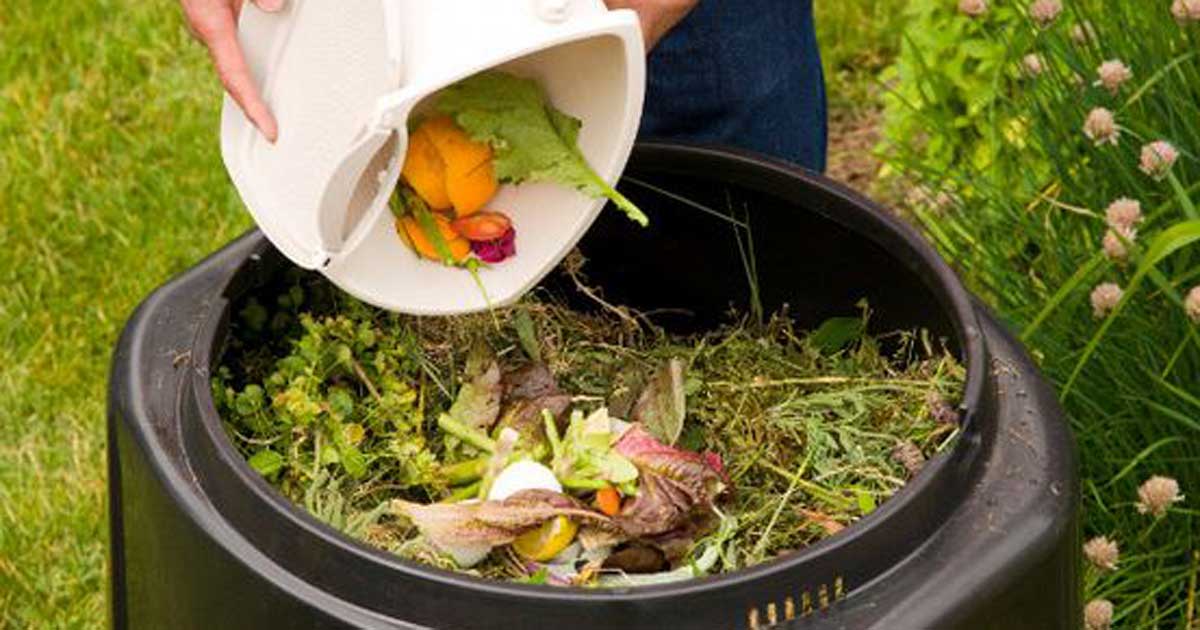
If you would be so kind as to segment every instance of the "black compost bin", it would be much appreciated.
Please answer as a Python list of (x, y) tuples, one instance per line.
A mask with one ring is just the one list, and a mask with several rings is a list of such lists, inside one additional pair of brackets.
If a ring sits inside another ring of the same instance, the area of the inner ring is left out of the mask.
[(750, 211), (762, 303), (771, 311), (787, 303), (800, 324), (812, 326), (832, 316), (856, 314), (859, 300), (868, 299), (878, 331), (921, 327), (943, 336), (968, 367), (962, 438), (892, 499), (849, 529), (808, 549), (738, 573), (658, 587), (586, 591), (487, 582), (412, 564), (348, 539), (289, 503), (247, 466), (227, 438), (211, 398), (210, 369), (218, 362), (235, 304), (244, 296), (266, 289), (290, 267), (258, 233), (246, 235), (154, 293), (134, 314), (115, 353), (109, 411), (112, 617), (116, 628), (160, 629), (361, 628), (620, 628), (629, 629), (738, 628), (1033, 629), (1076, 628), (1079, 624), (1078, 485), (1074, 447), (1057, 400), (1017, 343), (962, 287), (951, 271), (913, 231), (867, 200), (821, 177), (762, 159), (712, 149), (646, 144), (637, 149), (622, 186), (654, 216), (649, 230), (634, 229), (617, 212), (608, 212), (582, 242), (590, 276), (612, 300), (646, 309), (686, 309), (693, 314), (671, 325), (705, 327), (749, 299), (745, 271), (727, 222), (700, 212), (688, 201)]

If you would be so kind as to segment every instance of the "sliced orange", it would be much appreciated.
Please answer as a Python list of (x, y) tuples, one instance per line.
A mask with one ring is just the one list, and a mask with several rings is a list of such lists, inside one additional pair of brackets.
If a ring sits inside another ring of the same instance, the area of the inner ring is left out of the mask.
[[(413, 216), (407, 216), (397, 220), (397, 229), (403, 241), (422, 257), (434, 261), (443, 262), (432, 239), (423, 231), (419, 222)], [(468, 258), (471, 252), (470, 242), (456, 233), (451, 226), (449, 220), (440, 214), (434, 213), (433, 217), (442, 238), (447, 244), (454, 262), (463, 262)]]
[(448, 116), (438, 116), (426, 120), (417, 130), (426, 132), (445, 165), (445, 188), (458, 217), (468, 216), (481, 210), (497, 193), (499, 184), (494, 171), (492, 150), (486, 143), (476, 142)]
[(446, 166), (425, 125), (421, 125), (411, 134), (402, 173), (405, 180), (420, 197), (432, 208), (438, 210), (450, 209), (453, 205), (447, 192), (446, 173)]

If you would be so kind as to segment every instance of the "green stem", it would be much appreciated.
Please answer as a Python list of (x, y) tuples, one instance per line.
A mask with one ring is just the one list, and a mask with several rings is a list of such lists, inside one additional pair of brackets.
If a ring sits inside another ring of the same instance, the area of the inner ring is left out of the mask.
[(790, 471), (781, 468), (765, 461), (758, 461), (759, 464), (781, 476), (790, 482), (794, 481), (797, 485), (815, 498), (837, 509), (850, 510), (855, 507), (855, 502), (839, 495), (815, 483), (804, 479)]
[(444, 265), (453, 267), (459, 265), (454, 256), (435, 219), (433, 213), (425, 202), (412, 190), (406, 186), (399, 188), (400, 203), (415, 219), (421, 231), (428, 238), (441, 261)]
[(769, 535), (774, 528), (783, 510), (788, 504), (792, 495), (800, 484), (809, 464), (812, 454), (810, 450), (801, 464), (794, 474), (783, 496), (779, 501), (774, 512), (754, 548), (752, 558), (762, 558), (769, 542)]
[(560, 460), (563, 454), (563, 447), (554, 416), (548, 409), (543, 409), (542, 414), (545, 427), (545, 433), (547, 438), (550, 443), (552, 454), (552, 459), (555, 461)]
[(438, 426), (445, 432), (482, 451), (493, 453), (495, 449), (495, 441), (488, 437), (482, 432), (456, 421), (447, 414), (442, 414), (438, 419)]
[(1189, 219), (1194, 220), (1200, 219), (1200, 214), (1187, 192), (1173, 171), (1168, 174), (1168, 179), (1185, 213)]
[(471, 499), (476, 498), (483, 482), (477, 481), (476, 482), (466, 486), (457, 489), (444, 499), (442, 503), (455, 503)]
[(593, 181), (603, 192), (603, 196), (607, 197), (633, 221), (642, 227), (646, 227), (649, 222), (648, 217), (634, 203), (605, 181), (593, 170), (585, 162), (584, 165)]
[(445, 466), (441, 469), (441, 473), (449, 485), (454, 486), (459, 486), (477, 481), (484, 475), (489, 461), (489, 457), (482, 457)]
[(597, 491), (607, 487), (611, 484), (603, 480), (595, 479), (573, 478), (568, 477), (560, 480), (565, 489), (579, 491)]
[(1085, 264), (1078, 269), (1055, 293), (1047, 302), (1030, 324), (1019, 334), (1022, 342), (1029, 343), (1035, 333), (1040, 327), (1057, 309), (1061, 304), (1105, 263), (1105, 259), (1103, 253), (1097, 253)]

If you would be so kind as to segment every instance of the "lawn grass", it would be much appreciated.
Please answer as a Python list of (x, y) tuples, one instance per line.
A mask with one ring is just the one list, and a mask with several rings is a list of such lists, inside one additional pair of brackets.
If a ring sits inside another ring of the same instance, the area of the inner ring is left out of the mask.
[[(5, 0), (0, 16), (0, 396), (0, 627), (27, 628), (99, 627), (105, 623), (105, 535), (104, 406), (109, 355), (127, 315), (152, 289), (251, 226), (220, 162), (217, 140), (219, 93), (201, 49), (190, 40), (172, 0)], [(864, 13), (836, 8), (833, 3), (821, 3), (821, 31), (827, 59), (849, 66), (873, 40), (868, 26), (887, 22), (856, 23)]]
[(190, 41), (173, 2), (37, 0), (6, 0), (0, 18), (0, 306), (0, 627), (57, 628), (101, 626), (105, 618), (105, 536), (104, 408), (109, 355), (126, 317), (146, 293), (251, 225), (226, 179), (217, 147), (219, 91), (209, 77), (203, 52)]
[(905, 18), (903, 9), (909, 0), (842, 1), (832, 0), (817, 0), (814, 8), (827, 84), (828, 99), (832, 113), (859, 114), (865, 109), (879, 108), (879, 95), (878, 75), (892, 64), (900, 49)]

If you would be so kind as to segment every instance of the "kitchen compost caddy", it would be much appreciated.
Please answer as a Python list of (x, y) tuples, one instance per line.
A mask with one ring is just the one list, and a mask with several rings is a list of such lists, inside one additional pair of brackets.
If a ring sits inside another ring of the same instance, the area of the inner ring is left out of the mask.
[(437, 91), (484, 70), (496, 68), (538, 81), (554, 106), (583, 121), (578, 147), (602, 179), (615, 182), (627, 161), (639, 125), (645, 88), (645, 51), (637, 17), (632, 11), (608, 11), (601, 0), (291, 0), (281, 13), (263, 13), (248, 3), (240, 24), (240, 38), (257, 83), (279, 122), (280, 136), (274, 144), (265, 139), (227, 97), (222, 122), (222, 151), (228, 170), (249, 211), (272, 244), (297, 266), (320, 271), (340, 288), (379, 307), (415, 314), (446, 314), (478, 310), (515, 300), (558, 264), (593, 222), (605, 204), (572, 189), (548, 184), (505, 185), (490, 205), (508, 211), (521, 238), (521, 254), (499, 266), (479, 270), (484, 293), (469, 272), (421, 260), (399, 240), (388, 206), (406, 155), (409, 121), (421, 114)]

